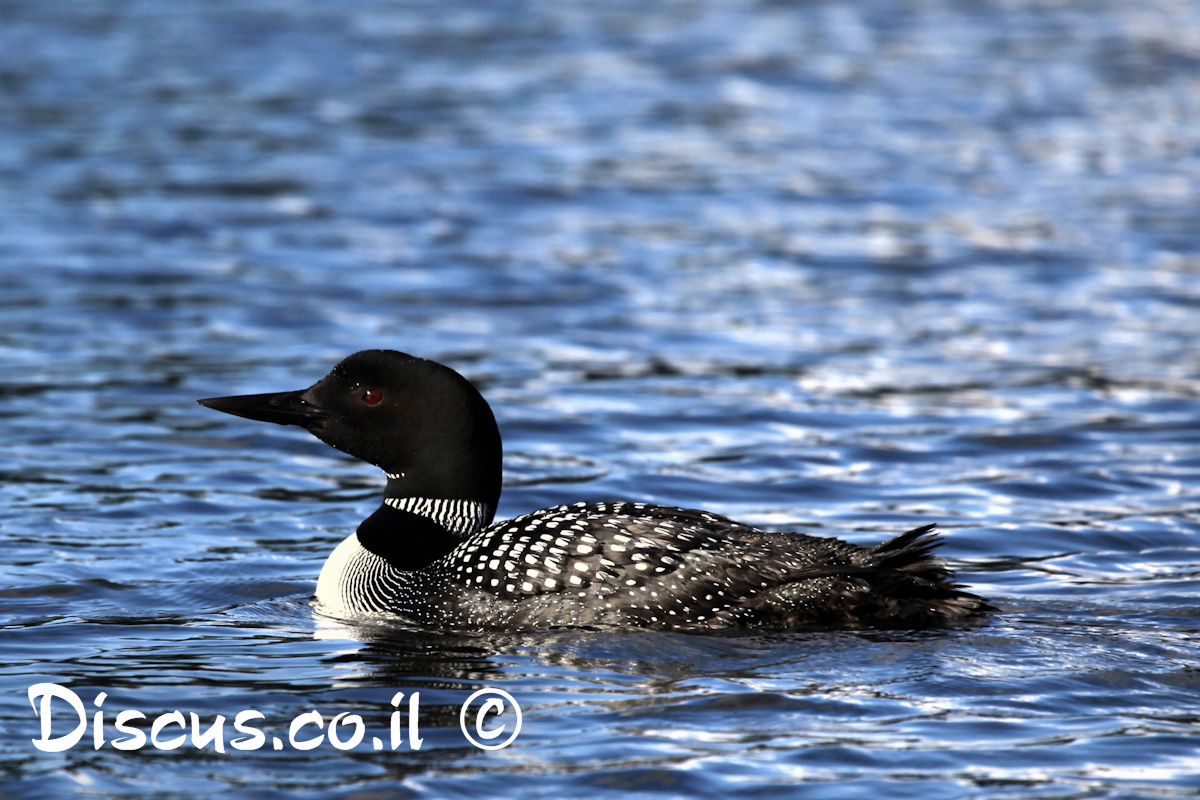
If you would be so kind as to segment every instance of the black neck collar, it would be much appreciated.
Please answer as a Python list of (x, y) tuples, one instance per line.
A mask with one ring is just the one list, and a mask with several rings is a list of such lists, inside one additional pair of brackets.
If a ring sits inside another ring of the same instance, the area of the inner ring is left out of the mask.
[(457, 538), (443, 526), (428, 517), (384, 504), (359, 525), (356, 534), (361, 545), (370, 552), (383, 558), (392, 566), (401, 570), (413, 570), (425, 567), (451, 551), (458, 542)]

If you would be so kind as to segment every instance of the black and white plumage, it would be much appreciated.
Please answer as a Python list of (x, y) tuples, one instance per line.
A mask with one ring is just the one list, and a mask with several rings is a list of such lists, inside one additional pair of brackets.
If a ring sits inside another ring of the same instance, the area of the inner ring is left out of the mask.
[(632, 627), (683, 630), (761, 629), (788, 630), (818, 627), (930, 627), (970, 618), (991, 609), (981, 598), (960, 590), (933, 551), (939, 541), (930, 524), (869, 548), (806, 534), (765, 532), (704, 511), (625, 502), (555, 506), (491, 525), (501, 489), (501, 443), (494, 417), (486, 402), (467, 380), (446, 366), (393, 351), (369, 350), (345, 358), (326, 377), (305, 391), (200, 400), (205, 406), (252, 419), (302, 426), (327, 444), (381, 467), (389, 479), (381, 506), (335, 549), (323, 568), (316, 587), (318, 604), (335, 615), (395, 614), (420, 625), (467, 630), (522, 630), (569, 626)]

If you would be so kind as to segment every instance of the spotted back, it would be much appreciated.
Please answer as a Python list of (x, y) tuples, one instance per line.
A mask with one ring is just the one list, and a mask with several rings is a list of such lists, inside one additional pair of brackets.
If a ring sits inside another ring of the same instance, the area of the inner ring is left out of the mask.
[(733, 621), (730, 615), (745, 599), (779, 584), (818, 574), (829, 559), (849, 565), (847, 554), (799, 547), (801, 540), (816, 542), (834, 541), (795, 534), (792, 548), (780, 548), (776, 537), (712, 513), (634, 503), (579, 504), (542, 510), (503, 522), (472, 536), (434, 567), (469, 591), (462, 595), (466, 604), (488, 603), (516, 623), (548, 625), (625, 624), (672, 627), (725, 627)]

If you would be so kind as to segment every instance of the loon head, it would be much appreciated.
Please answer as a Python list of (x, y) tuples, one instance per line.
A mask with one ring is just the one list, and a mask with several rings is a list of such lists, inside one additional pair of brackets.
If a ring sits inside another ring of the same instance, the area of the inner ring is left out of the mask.
[(389, 476), (386, 496), (470, 500), (485, 503), (491, 519), (498, 503), (502, 476), (500, 435), (492, 411), (478, 391), (460, 373), (435, 362), (390, 350), (365, 350), (349, 356), (336, 365), (328, 375), (306, 390), (202, 399), (200, 405), (249, 419), (302, 427), (328, 445), (381, 468)]

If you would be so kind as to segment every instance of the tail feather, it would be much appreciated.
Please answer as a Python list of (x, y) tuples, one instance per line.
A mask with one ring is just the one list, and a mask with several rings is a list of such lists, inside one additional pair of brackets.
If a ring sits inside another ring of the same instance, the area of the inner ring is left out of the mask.
[(943, 580), (949, 578), (950, 572), (934, 552), (942, 543), (942, 537), (936, 530), (936, 524), (929, 524), (907, 531), (869, 549), (866, 563), (876, 568), (902, 571), (935, 580)]
[[(862, 547), (837, 539), (797, 533), (767, 533), (745, 529), (740, 539), (762, 546), (763, 559), (739, 560), (726, 564), (726, 577), (734, 575), (745, 581), (747, 597), (732, 609), (714, 617), (710, 627), (750, 625), (785, 630), (808, 628), (867, 628), (916, 629), (941, 626), (967, 620), (995, 610), (982, 598), (963, 590), (935, 551), (942, 540), (930, 524), (907, 531), (873, 547)], [(777, 558), (776, 554), (790, 550), (804, 554), (804, 559)]]
[(864, 561), (876, 574), (877, 585), (886, 590), (884, 594), (891, 602), (885, 602), (893, 621), (900, 622), (909, 616), (939, 618), (946, 621), (969, 618), (995, 609), (981, 597), (965, 591), (954, 580), (954, 574), (934, 552), (942, 541), (933, 524), (928, 524), (905, 532), (868, 550)]

